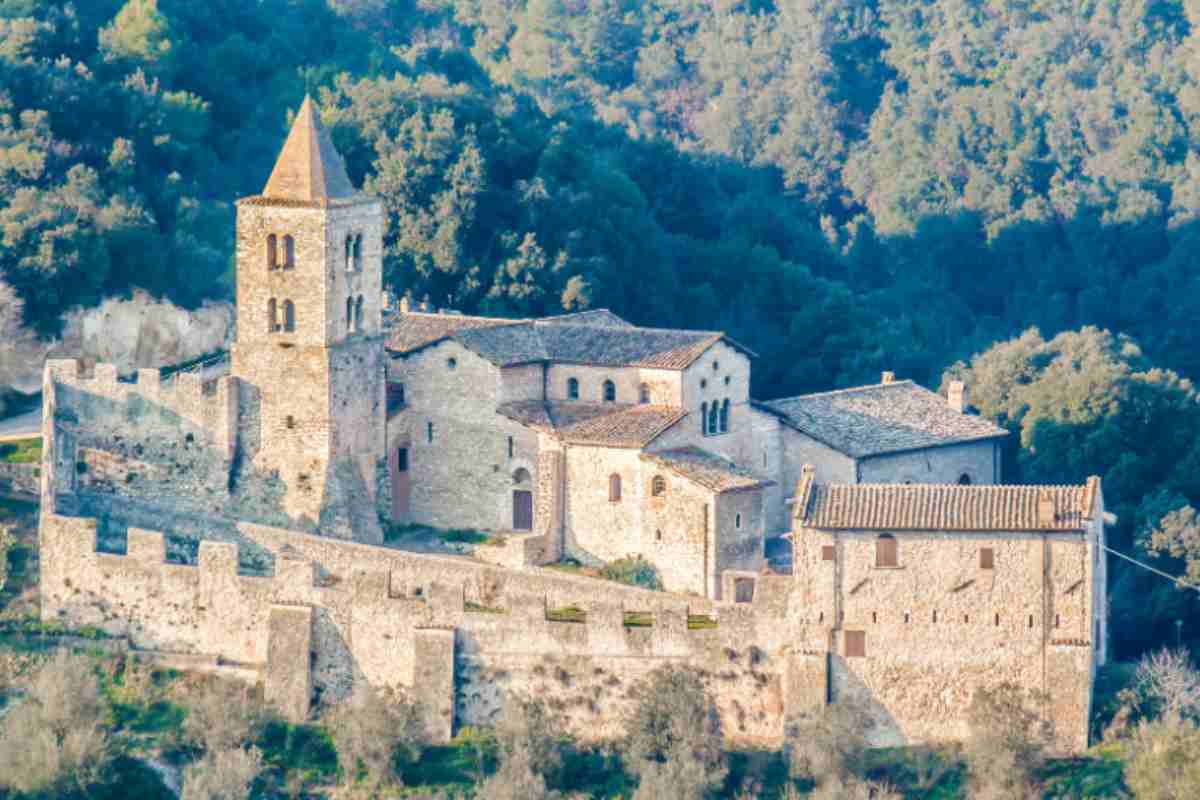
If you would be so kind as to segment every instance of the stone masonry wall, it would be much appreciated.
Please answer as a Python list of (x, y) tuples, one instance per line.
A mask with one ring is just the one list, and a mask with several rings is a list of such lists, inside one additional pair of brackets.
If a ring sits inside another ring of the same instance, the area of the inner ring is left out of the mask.
[(858, 465), (859, 481), (863, 483), (958, 483), (962, 476), (966, 475), (974, 486), (999, 483), (998, 467), (999, 459), (997, 440), (981, 441), (871, 457), (861, 460)]
[(546, 381), (546, 398), (553, 401), (568, 401), (568, 382), (571, 377), (579, 381), (579, 402), (603, 402), (603, 384), (605, 380), (613, 380), (616, 392), (616, 402), (630, 404), (640, 402), (640, 385), (645, 384), (650, 392), (650, 403), (660, 405), (681, 406), (681, 384), (679, 371), (633, 367), (605, 367), (573, 364), (553, 363), (548, 366)]
[[(162, 534), (131, 530), (127, 556), (95, 553), (95, 520), (46, 513), (42, 519), (44, 619), (99, 626), (114, 634), (129, 635), (135, 647), (212, 655), (231, 662), (267, 666), (266, 675), (278, 674), (276, 693), (295, 708), (296, 687), (311, 679), (314, 697), (322, 703), (346, 697), (358, 680), (407, 690), (441, 709), (432, 715), (443, 739), (455, 725), (495, 723), (506, 692), (539, 695), (564, 712), (576, 734), (590, 740), (618, 735), (633, 683), (663, 663), (689, 663), (701, 669), (717, 700), (732, 741), (777, 746), (785, 715), (801, 698), (818, 696), (811, 686), (815, 658), (793, 653), (788, 577), (762, 578), (753, 605), (734, 605), (641, 590), (545, 570), (515, 571), (462, 559), (419, 555), (254, 525), (240, 526), (241, 535), (276, 555), (274, 576), (238, 575), (235, 545), (204, 541), (198, 566), (165, 564)], [(312, 674), (305, 679), (291, 632), (274, 631), (289, 609), (311, 609)], [(546, 612), (569, 604), (586, 611), (586, 623), (552, 622)], [(652, 614), (653, 627), (626, 627), (626, 611)], [(688, 630), (688, 617), (699, 614), (715, 618), (715, 628)], [(287, 651), (291, 669), (269, 664), (272, 651)], [(454, 658), (445, 659), (448, 638), (428, 639), (431, 628), (451, 635)], [(447, 720), (445, 702), (452, 693), (454, 718)]]
[(540, 372), (521, 371), (502, 375), (500, 369), (451, 340), (388, 363), (388, 380), (405, 384), (406, 407), (388, 421), (387, 439), (391, 447), (408, 446), (410, 513), (407, 521), (444, 528), (510, 529), (513, 525), (514, 476), (521, 468), (530, 474), (530, 485), (537, 505), (538, 438), (535, 432), (496, 413), (502, 392), (523, 393), (519, 386), (535, 381), (540, 388)]
[[(1044, 711), (1057, 726), (1060, 748), (1071, 752), (1087, 746), (1087, 701), (1090, 690), (1093, 640), (1088, 632), (1093, 614), (1085, 587), (1092, 578), (1088, 565), (1088, 536), (1059, 534), (956, 534), (896, 531), (899, 567), (875, 567), (876, 532), (803, 530), (795, 542), (796, 604), (802, 608), (809, 638), (800, 645), (813, 650), (832, 640), (832, 697), (856, 697), (870, 707), (877, 725), (875, 742), (882, 745), (941, 738), (960, 739), (967, 734), (964, 712), (975, 689), (1008, 681), (1047, 692), (1050, 699)], [(865, 634), (865, 657), (848, 657), (845, 644), (846, 630)], [(980, 548), (993, 550), (994, 569), (981, 568)], [(833, 558), (825, 560), (826, 547), (833, 547)], [(1050, 664), (1060, 664), (1052, 677)]]

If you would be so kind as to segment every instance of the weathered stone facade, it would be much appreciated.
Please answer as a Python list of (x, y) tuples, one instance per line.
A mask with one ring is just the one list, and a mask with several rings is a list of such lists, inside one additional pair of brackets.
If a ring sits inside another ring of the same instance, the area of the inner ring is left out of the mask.
[[(750, 399), (752, 352), (720, 333), (635, 327), (604, 310), (529, 321), (409, 312), (382, 317), (382, 205), (355, 192), (307, 100), (262, 195), (237, 204), (238, 335), (227, 374), (142, 370), (130, 381), (106, 364), (86, 372), (77, 361), (49, 361), (45, 370), (41, 525), (43, 618), (127, 635), (134, 646), (257, 667), (269, 699), (293, 719), (347, 695), (358, 681), (407, 690), (421, 703), (431, 735), (444, 741), (457, 725), (494, 722), (506, 690), (546, 696), (584, 739), (617, 735), (631, 683), (663, 663), (687, 663), (703, 671), (734, 741), (774, 745), (791, 716), (844, 696), (861, 697), (874, 710), (878, 742), (914, 742), (961, 737), (966, 704), (974, 688), (1010, 678), (1051, 693), (1045, 711), (1066, 751), (1085, 746), (1092, 670), (1104, 657), (1103, 503), (1097, 484), (1048, 490), (1062, 518), (1011, 517), (983, 491), (1028, 507), (1031, 487), (998, 487), (998, 428), (968, 413), (961, 386), (947, 400), (904, 381), (762, 403)], [(433, 557), (381, 547), (383, 522), (498, 531), (504, 542), (481, 546), (475, 558)], [(650, 592), (539, 568), (567, 556), (596, 564), (632, 555), (655, 563), (667, 592)], [(891, 492), (939, 491), (965, 507), (1000, 509), (979, 525), (889, 518), (904, 502), (867, 502)], [(763, 541), (787, 530), (794, 536), (794, 573), (766, 570)], [(872, 562), (884, 533), (898, 545), (901, 564)], [(825, 492), (849, 492), (854, 503), (821, 505)], [(867, 509), (845, 525), (827, 509)]]

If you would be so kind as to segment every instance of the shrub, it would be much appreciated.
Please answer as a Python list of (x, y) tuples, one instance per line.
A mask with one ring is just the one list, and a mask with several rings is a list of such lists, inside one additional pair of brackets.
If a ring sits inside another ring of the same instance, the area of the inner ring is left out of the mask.
[(496, 772), (477, 787), (475, 795), (476, 800), (552, 800), (559, 797), (558, 793), (547, 789), (544, 776), (535, 767), (534, 753), (528, 747), (519, 747), (503, 757)]
[(715, 705), (696, 670), (673, 666), (659, 669), (634, 687), (635, 704), (627, 722), (624, 750), (626, 767), (641, 780), (636, 798), (656, 796), (650, 793), (670, 785), (675, 793), (664, 795), (682, 798), (700, 798), (723, 781), (726, 772), (721, 725)]
[(334, 743), (344, 783), (351, 785), (361, 781), (369, 786), (387, 786), (399, 783), (398, 767), (414, 763), (419, 759), (426, 736), (423, 722), (417, 710), (410, 702), (397, 698), (390, 698), (362, 683), (349, 699), (335, 706), (326, 713), (325, 723)]
[(1125, 771), (1126, 782), (1138, 800), (1190, 800), (1195, 797), (1200, 786), (1200, 731), (1195, 722), (1177, 717), (1168, 717), (1151, 722), (1144, 722), (1137, 726), (1128, 744)]
[(1036, 708), (1040, 696), (1011, 683), (1003, 683), (994, 688), (976, 690), (968, 710), (969, 736), (964, 747), (970, 782), (970, 795), (973, 800), (1021, 800), (1040, 797), (1033, 776), (1043, 766), (1053, 732), (1049, 723), (1042, 719)]
[(808, 800), (903, 800), (904, 796), (886, 782), (869, 781), (854, 777), (843, 778), (832, 778), (821, 783), (809, 796)]
[(97, 678), (89, 661), (61, 649), (35, 676), (26, 696), (0, 719), (0, 786), (6, 786), (18, 792), (35, 793), (73, 784), (80, 790), (97, 781), (110, 761), (114, 750), (109, 732), (104, 723), (104, 711)]
[(653, 590), (662, 590), (663, 586), (658, 572), (655, 566), (640, 556), (620, 559), (610, 562), (603, 567), (601, 574), (603, 578), (632, 586)]
[(812, 781), (820, 787), (827, 783), (841, 785), (862, 771), (867, 747), (866, 733), (870, 722), (862, 707), (850, 701), (843, 701), (802, 716), (789, 727), (785, 750), (791, 776)]
[(179, 800), (243, 800), (249, 796), (251, 786), (262, 768), (262, 755), (256, 748), (245, 749), (236, 747), (209, 750), (201, 758), (184, 769), (182, 791)]
[(241, 748), (255, 739), (271, 716), (259, 700), (254, 689), (240, 682), (210, 677), (188, 695), (188, 713), (184, 720), (182, 737), (186, 743), (210, 753), (225, 752)]
[(1173, 650), (1164, 649), (1143, 657), (1139, 662), (1134, 677), (1133, 686), (1142, 702), (1142, 712), (1149, 716), (1197, 718), (1200, 714), (1200, 672), (1193, 667), (1188, 653), (1185, 649)]

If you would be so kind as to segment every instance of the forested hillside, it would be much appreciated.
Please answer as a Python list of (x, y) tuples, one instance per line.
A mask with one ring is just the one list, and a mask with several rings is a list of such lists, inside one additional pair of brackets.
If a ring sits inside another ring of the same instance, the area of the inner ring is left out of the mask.
[[(981, 409), (1015, 430), (1008, 479), (1078, 481), (1091, 472), (1105, 474), (1109, 505), (1122, 517), (1113, 545), (1132, 553), (1169, 511), (1183, 507), (1160, 533), (1163, 569), (1200, 569), (1199, 527), (1185, 509), (1200, 502), (1199, 410), (1188, 376), (1199, 376), (1200, 238), (1200, 4), (1193, 0), (1074, 2), (664, 0), (0, 0), (0, 273), (24, 303), (23, 324), (45, 338), (56, 336), (65, 310), (140, 288), (188, 307), (231, 296), (233, 200), (261, 189), (303, 92), (312, 91), (355, 180), (384, 198), (388, 211), (386, 279), (394, 291), (469, 311), (524, 315), (604, 305), (639, 323), (724, 329), (759, 353), (753, 392), (763, 398), (875, 379), (884, 368), (936, 387), (945, 369), (966, 358)], [(1195, 596), (1121, 567), (1114, 583), (1119, 636), (1134, 651), (1174, 635), (1174, 617), (1198, 617)]]

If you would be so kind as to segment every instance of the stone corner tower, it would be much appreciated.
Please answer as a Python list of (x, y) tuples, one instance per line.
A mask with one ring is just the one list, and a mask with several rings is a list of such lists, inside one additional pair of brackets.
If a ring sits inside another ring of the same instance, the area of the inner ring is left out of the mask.
[(282, 496), (279, 502), (290, 522), (326, 535), (375, 543), (383, 537), (375, 513), (376, 470), (384, 454), (384, 361), (382, 319), (382, 257), (384, 216), (381, 201), (355, 190), (310, 98), (306, 96), (262, 194), (237, 202), (237, 335), (232, 354), (232, 370), (244, 385), (240, 402), (244, 467), (280, 479)]

